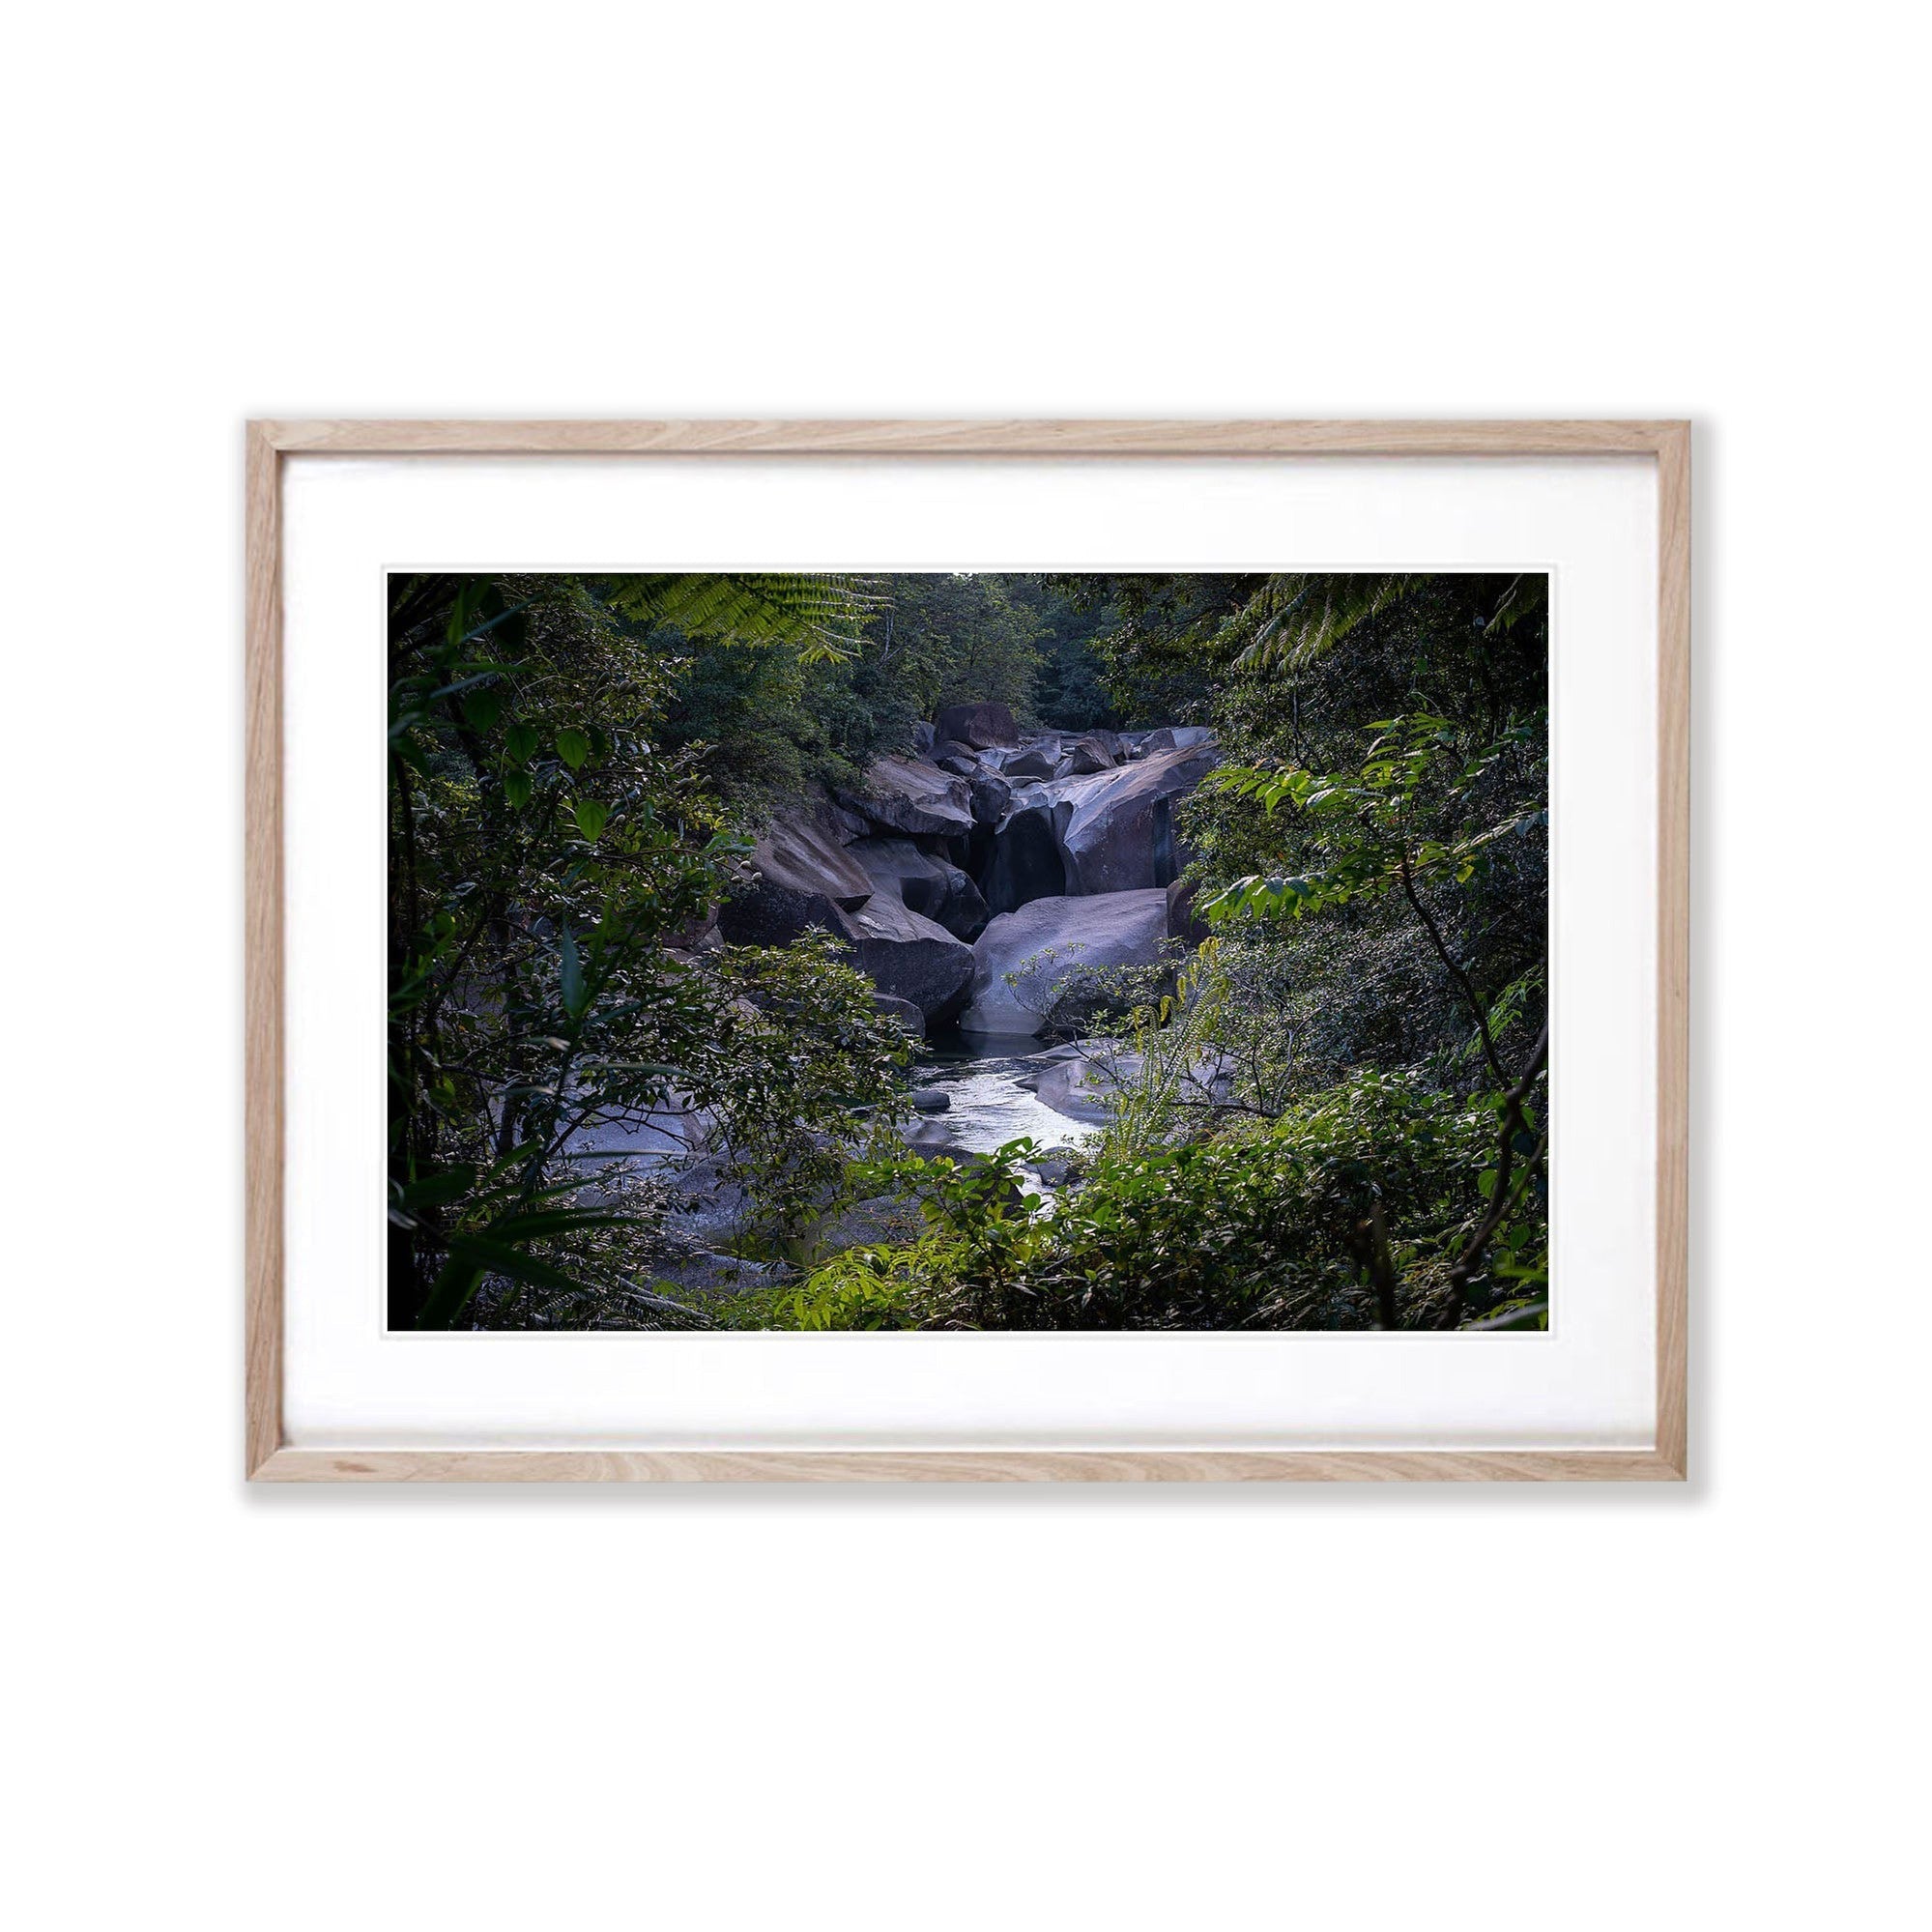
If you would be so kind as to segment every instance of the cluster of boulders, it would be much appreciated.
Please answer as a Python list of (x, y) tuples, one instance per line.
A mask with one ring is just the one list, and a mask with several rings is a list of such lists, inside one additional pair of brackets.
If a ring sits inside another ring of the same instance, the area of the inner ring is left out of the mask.
[[(954, 1024), (982, 1034), (1037, 1034), (1056, 978), (1084, 967), (1153, 963), (1168, 937), (1197, 936), (1178, 876), (1188, 857), (1176, 837), (1172, 810), (1217, 762), (1212, 733), (1196, 726), (1134, 733), (1021, 732), (1003, 704), (952, 706), (916, 730), (912, 754), (877, 760), (858, 785), (776, 817), (750, 855), (745, 881), (719, 911), (722, 937), (736, 944), (785, 944), (815, 925), (843, 939), (879, 989), (880, 1005), (931, 1033)], [(1005, 976), (1045, 954), (1049, 959), (1017, 993)]]

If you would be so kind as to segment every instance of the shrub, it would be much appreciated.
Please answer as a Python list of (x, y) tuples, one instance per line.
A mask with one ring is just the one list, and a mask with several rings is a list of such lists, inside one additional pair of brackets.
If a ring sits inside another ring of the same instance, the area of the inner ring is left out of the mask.
[(892, 1163), (903, 1184), (923, 1192), (933, 1231), (920, 1244), (852, 1253), (813, 1273), (796, 1292), (792, 1325), (1077, 1329), (1321, 1329), (1375, 1327), (1383, 1318), (1377, 1282), (1393, 1283), (1396, 1325), (1429, 1328), (1447, 1320), (1446, 1280), (1457, 1242), (1483, 1210), (1482, 1179), (1493, 1155), (1497, 1114), (1485, 1100), (1461, 1105), (1428, 1086), (1418, 1074), (1363, 1071), (1281, 1115), (1181, 1144), (1104, 1148), (1084, 1183), (1047, 1216), (1034, 1197), (1016, 1197), (1019, 1166), (1031, 1144), (1017, 1141), (970, 1168), (943, 1160)]

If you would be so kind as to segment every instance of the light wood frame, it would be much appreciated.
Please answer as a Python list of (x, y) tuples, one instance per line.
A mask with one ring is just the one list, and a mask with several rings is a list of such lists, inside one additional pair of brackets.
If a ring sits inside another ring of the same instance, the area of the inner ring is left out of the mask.
[[(257, 420), (247, 424), (245, 487), (246, 879), (245, 1475), (267, 1482), (893, 1481), (1680, 1481), (1687, 1475), (1690, 490), (1690, 424), (1681, 420), (1402, 421), (764, 420)], [(301, 1450), (282, 1439), (284, 1176), (281, 458), (293, 454), (611, 454), (1097, 458), (1346, 456), (1485, 457), (1645, 455), (1658, 462), (1658, 593), (1656, 1293), (1657, 1428), (1650, 1450), (1327, 1452), (1288, 1450), (823, 1451)]]

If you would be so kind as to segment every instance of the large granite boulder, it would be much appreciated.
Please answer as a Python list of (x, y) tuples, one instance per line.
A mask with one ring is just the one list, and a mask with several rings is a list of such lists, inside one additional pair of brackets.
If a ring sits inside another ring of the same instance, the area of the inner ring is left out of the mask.
[(855, 842), (847, 850), (866, 873), (877, 892), (896, 894), (904, 906), (939, 925), (964, 941), (974, 939), (987, 922), (988, 908), (977, 885), (964, 870), (904, 839), (869, 838)]
[(801, 1238), (805, 1254), (815, 1262), (853, 1247), (907, 1244), (917, 1239), (924, 1230), (922, 1208), (916, 1196), (897, 1192), (843, 1205), (816, 1221)]
[(1153, 752), (1132, 764), (1086, 777), (1065, 779), (1051, 789), (1070, 894), (1100, 895), (1167, 885), (1178, 875), (1185, 858), (1175, 851), (1171, 807), (1194, 788), (1218, 760), (1212, 743), (1193, 748)]
[(1042, 1103), (1068, 1117), (1089, 1123), (1104, 1123), (1111, 1117), (1115, 1098), (1138, 1081), (1144, 1055), (1131, 1051), (1108, 1051), (1067, 1058), (1047, 1069), (1034, 1089)]
[(658, 1109), (613, 1109), (609, 1113), (590, 1115), (564, 1141), (565, 1150), (576, 1156), (599, 1155), (638, 1164), (638, 1171), (655, 1170), (668, 1162), (700, 1154), (706, 1148), (717, 1123), (713, 1112), (679, 1103), (680, 1096), (671, 1095)]
[(980, 770), (969, 779), (969, 801), (975, 823), (982, 826), (996, 826), (1012, 808), (1014, 801), (1013, 788), (997, 773)]
[(918, 720), (912, 727), (912, 752), (915, 757), (930, 754), (935, 744), (937, 735), (933, 723)]
[(898, 1022), (906, 1030), (916, 1036), (924, 1036), (925, 1021), (922, 1010), (911, 1001), (893, 995), (876, 992), (874, 995), (874, 1006), (876, 1011)]
[(943, 1027), (957, 1016), (969, 995), (974, 969), (973, 949), (938, 924), (909, 909), (889, 892), (878, 892), (860, 909), (843, 915), (844, 933), (863, 967), (880, 992), (910, 1002), (920, 1010), (929, 1031)]
[[(962, 1030), (975, 1034), (1016, 1037), (1038, 1036), (1057, 990), (1069, 978), (1100, 966), (1155, 965), (1162, 961), (1167, 934), (1167, 894), (1159, 888), (1086, 897), (1041, 898), (993, 918), (973, 947), (970, 1002), (959, 1019)], [(1050, 951), (1053, 957), (1026, 972), (1027, 963)], [(1022, 974), (1018, 986), (1007, 983), (1008, 973)]]
[(681, 954), (700, 954), (713, 952), (721, 948), (724, 942), (719, 927), (719, 908), (713, 904), (664, 936), (664, 945), (672, 952)]
[(981, 875), (982, 890), (990, 913), (1011, 912), (1030, 901), (1066, 895), (1066, 872), (1055, 828), (1053, 805), (1042, 794), (1017, 803), (995, 831), (991, 854)]
[(900, 1130), (900, 1138), (908, 1149), (923, 1156), (957, 1155), (959, 1150), (951, 1130), (943, 1120), (929, 1116), (921, 1116), (912, 1120)]
[(1197, 908), (1197, 889), (1194, 881), (1177, 878), (1167, 886), (1167, 916), (1168, 937), (1181, 940), (1191, 947), (1197, 947), (1210, 937), (1211, 927)]
[(1090, 774), (1113, 768), (1118, 762), (1115, 750), (1101, 734), (1088, 734), (1075, 739), (1065, 747), (1058, 762), (1055, 775), (1066, 776)]
[(867, 770), (863, 791), (840, 793), (842, 802), (879, 828), (907, 834), (966, 835), (973, 823), (969, 791), (965, 778), (944, 772), (929, 764), (898, 756), (877, 760)]
[(1013, 715), (1008, 706), (996, 703), (978, 703), (947, 706), (937, 712), (934, 721), (937, 737), (954, 739), (974, 750), (1018, 744), (1019, 735)]
[(786, 1263), (777, 1261), (764, 1262), (746, 1260), (726, 1253), (700, 1248), (685, 1254), (661, 1258), (652, 1264), (649, 1277), (654, 1293), (711, 1298), (721, 1295), (737, 1295), (781, 1280)]
[[(1140, 1081), (1145, 1056), (1135, 1050), (1106, 1046), (1050, 1065), (1034, 1087), (1041, 1103), (1075, 1119), (1095, 1124), (1110, 1118), (1117, 1097)], [(1233, 1087), (1232, 1064), (1226, 1055), (1215, 1053), (1202, 1056), (1187, 1067), (1168, 1070), (1163, 1078), (1174, 1081), (1170, 1099), (1202, 1109), (1226, 1101)]]
[(671, 1197), (665, 1226), (674, 1235), (707, 1245), (738, 1234), (753, 1220), (754, 1206), (735, 1174), (729, 1154), (711, 1151), (667, 1170), (663, 1176)]
[(1108, 1043), (1096, 1041), (1082, 1041), (1068, 1043), (1025, 1055), (1016, 1063), (1021, 1070), (1014, 1075), (1015, 1084), (1025, 1090), (1037, 1093), (1042, 1081), (1052, 1068), (1063, 1061), (1086, 1056), (1090, 1053), (1101, 1051)]
[(758, 841), (748, 860), (754, 878), (732, 893), (719, 909), (718, 928), (733, 944), (774, 945), (789, 943), (813, 926), (843, 934), (843, 915), (862, 908), (876, 888), (865, 871), (847, 851), (838, 816), (831, 810), (820, 808), (778, 816)]
[(1061, 775), (1057, 745), (1040, 744), (1031, 746), (1002, 761), (1002, 769), (1007, 778), (1047, 780)]
[(1079, 1179), (1090, 1166), (1090, 1157), (1081, 1149), (1063, 1145), (1054, 1145), (1036, 1152), (1032, 1157), (1029, 1165), (1043, 1186), (1049, 1189), (1058, 1190)]
[(1199, 726), (1162, 727), (1143, 735), (1140, 739), (1140, 749), (1144, 755), (1167, 751), (1198, 749), (1214, 742), (1214, 734), (1211, 728)]

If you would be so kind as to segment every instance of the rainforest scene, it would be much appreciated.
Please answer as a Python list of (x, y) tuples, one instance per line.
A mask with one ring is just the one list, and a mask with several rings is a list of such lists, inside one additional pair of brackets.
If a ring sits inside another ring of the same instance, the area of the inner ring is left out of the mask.
[(1523, 1330), (1548, 1326), (1547, 579), (1539, 573), (393, 574), (389, 583), (389, 1327), (446, 1330)]

